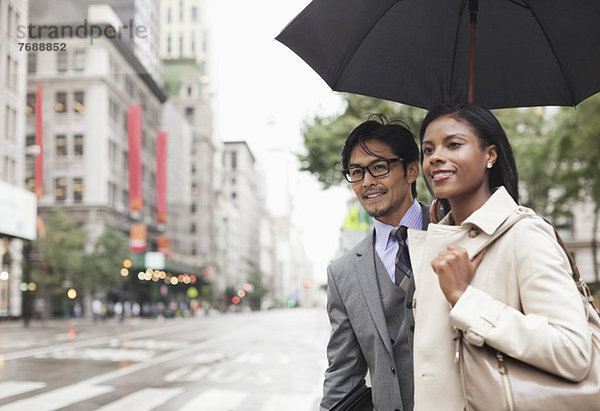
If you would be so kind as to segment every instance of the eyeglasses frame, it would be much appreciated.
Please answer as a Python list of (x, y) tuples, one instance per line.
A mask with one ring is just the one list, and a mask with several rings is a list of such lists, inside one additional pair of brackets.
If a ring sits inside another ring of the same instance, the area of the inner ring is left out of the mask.
[[(370, 175), (374, 178), (380, 178), (389, 175), (391, 168), (391, 163), (401, 162), (405, 159), (398, 157), (395, 158), (388, 159), (384, 158), (377, 159), (364, 166), (355, 166), (342, 170), (343, 175), (348, 182), (352, 184), (357, 183), (363, 180), (366, 174), (365, 171), (368, 171)], [(370, 171), (369, 167), (374, 164), (383, 161), (387, 163), (388, 171), (381, 175), (376, 176)], [(349, 181), (349, 174), (350, 168), (358, 168), (362, 169), (362, 176), (359, 180), (353, 181)]]

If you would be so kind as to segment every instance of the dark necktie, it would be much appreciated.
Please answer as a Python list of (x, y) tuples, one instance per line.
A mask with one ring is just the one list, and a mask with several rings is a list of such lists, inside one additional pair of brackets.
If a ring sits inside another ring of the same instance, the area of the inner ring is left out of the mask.
[(408, 227), (404, 226), (398, 226), (391, 230), (391, 234), (395, 237), (398, 243), (399, 248), (396, 255), (395, 266), (395, 283), (405, 291), (407, 290), (412, 276), (412, 272), (409, 254), (407, 244), (406, 245), (407, 231)]

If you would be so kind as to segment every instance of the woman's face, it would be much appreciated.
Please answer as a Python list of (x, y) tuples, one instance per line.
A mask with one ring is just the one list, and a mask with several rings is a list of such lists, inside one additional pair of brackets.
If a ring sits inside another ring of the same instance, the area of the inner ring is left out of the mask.
[(448, 199), (452, 205), (453, 209), (460, 203), (474, 201), (483, 204), (491, 194), (488, 179), (488, 163), (494, 164), (497, 157), (495, 144), (481, 149), (480, 139), (466, 121), (458, 121), (449, 116), (442, 116), (430, 123), (425, 131), (422, 143), (424, 176), (437, 197)]

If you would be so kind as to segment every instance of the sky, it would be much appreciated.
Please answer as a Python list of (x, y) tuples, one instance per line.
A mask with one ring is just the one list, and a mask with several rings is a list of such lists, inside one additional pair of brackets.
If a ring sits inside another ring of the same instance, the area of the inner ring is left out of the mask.
[(273, 215), (280, 215), (290, 211), (295, 227), (299, 229), (306, 253), (313, 265), (314, 281), (326, 282), (326, 266), (338, 250), (340, 229), (347, 212), (347, 202), (352, 194), (347, 187), (336, 187), (324, 190), (311, 174), (298, 171), (297, 153), (303, 152), (302, 123), (316, 115), (329, 115), (342, 113), (343, 107), (340, 95), (331, 91), (325, 82), (305, 63), (289, 49), (273, 38), (308, 4), (309, 0), (208, 0), (212, 34), (213, 70), (216, 86), (215, 100), (216, 108), (215, 129), (220, 140), (243, 140), (247, 141), (265, 178), (266, 204)]

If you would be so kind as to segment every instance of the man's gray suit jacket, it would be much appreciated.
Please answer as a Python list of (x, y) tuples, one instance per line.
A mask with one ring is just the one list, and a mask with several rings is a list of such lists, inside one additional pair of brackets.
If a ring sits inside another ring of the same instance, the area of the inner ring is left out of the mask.
[[(325, 373), (324, 394), (321, 404), (321, 410), (329, 410), (364, 379), (368, 370), (370, 374), (374, 409), (381, 411), (402, 410), (402, 401), (391, 339), (388, 331), (375, 268), (376, 254), (374, 247), (374, 234), (372, 230), (369, 235), (344, 255), (331, 263), (328, 268), (328, 293), (327, 309), (332, 329), (327, 349), (329, 365)], [(429, 208), (421, 203), (424, 230), (429, 223)], [(384, 266), (377, 255), (380, 266)]]

